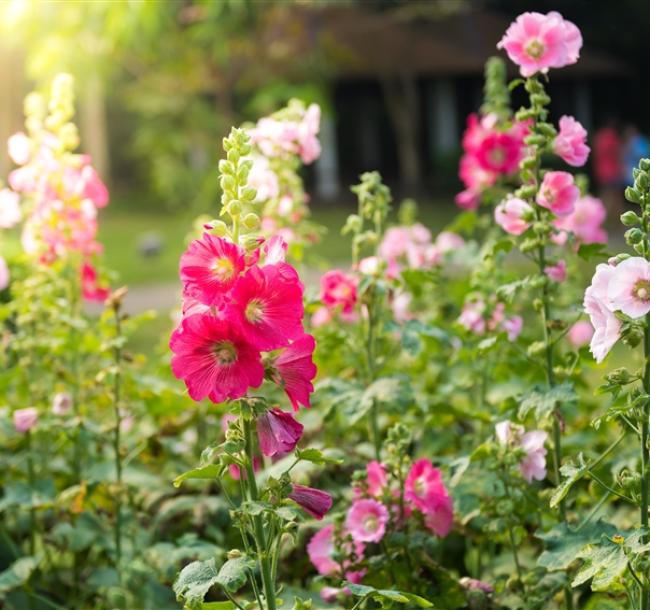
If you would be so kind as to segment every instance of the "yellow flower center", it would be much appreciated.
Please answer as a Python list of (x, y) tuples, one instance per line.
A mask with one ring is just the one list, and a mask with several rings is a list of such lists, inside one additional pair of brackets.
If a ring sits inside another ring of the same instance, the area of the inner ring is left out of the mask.
[(364, 528), (368, 531), (372, 532), (377, 530), (378, 526), (378, 521), (375, 515), (368, 515), (364, 520)]
[(264, 314), (264, 309), (262, 300), (257, 299), (253, 299), (247, 304), (245, 312), (245, 316), (248, 321), (252, 323), (256, 323), (260, 322), (263, 318)]
[(219, 280), (224, 281), (228, 280), (233, 276), (234, 272), (234, 264), (230, 259), (226, 258), (219, 258), (215, 260), (212, 268), (212, 272), (217, 276)]
[(642, 301), (646, 301), (650, 300), (650, 282), (646, 280), (639, 280), (635, 285), (633, 291), (634, 296)]
[(233, 343), (229, 341), (225, 340), (216, 343), (213, 348), (213, 352), (215, 359), (219, 365), (226, 366), (235, 362), (237, 358), (237, 352)]
[(530, 42), (526, 48), (526, 52), (528, 56), (534, 59), (539, 59), (543, 54), (545, 50), (545, 47), (539, 40), (535, 39)]

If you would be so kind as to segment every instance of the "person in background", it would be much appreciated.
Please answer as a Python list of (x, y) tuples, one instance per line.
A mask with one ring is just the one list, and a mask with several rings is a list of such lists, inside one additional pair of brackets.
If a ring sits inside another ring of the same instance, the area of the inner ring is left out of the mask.
[(621, 193), (621, 180), (624, 169), (622, 160), (623, 144), (616, 121), (610, 118), (603, 126), (596, 131), (594, 136), (592, 158), (594, 175), (600, 197), (611, 215), (620, 213), (623, 208), (623, 199)]
[(624, 129), (623, 150), (623, 175), (622, 177), (624, 185), (632, 185), (634, 181), (632, 172), (638, 165), (640, 159), (650, 157), (650, 143), (646, 137), (640, 133), (636, 126), (630, 124)]

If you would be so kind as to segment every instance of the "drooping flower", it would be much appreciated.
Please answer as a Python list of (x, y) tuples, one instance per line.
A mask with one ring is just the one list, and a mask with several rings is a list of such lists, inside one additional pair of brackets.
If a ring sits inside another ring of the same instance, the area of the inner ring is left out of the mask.
[(496, 206), (494, 214), (495, 222), (506, 232), (513, 235), (521, 235), (529, 228), (533, 213), (533, 208), (526, 202), (522, 199), (510, 196)]
[(52, 413), (58, 416), (62, 416), (67, 414), (71, 410), (72, 406), (72, 399), (69, 393), (65, 392), (61, 392), (54, 395), (52, 403)]
[(579, 348), (589, 343), (594, 335), (594, 329), (588, 320), (580, 320), (571, 326), (568, 334), (568, 338), (570, 342), (575, 348)]
[(549, 265), (544, 268), (544, 271), (548, 278), (554, 282), (561, 283), (565, 281), (567, 276), (566, 261), (562, 259), (553, 265)]
[(308, 513), (318, 520), (321, 520), (330, 509), (333, 502), (330, 494), (321, 490), (316, 489), (301, 485), (293, 484), (291, 493), (289, 493), (288, 497), (302, 507)]
[(300, 404), (309, 409), (310, 405), (310, 396), (314, 389), (312, 382), (318, 370), (313, 362), (313, 354), (315, 347), (315, 341), (313, 336), (305, 334), (285, 348), (281, 352), (276, 358), (271, 361), (271, 379), (283, 388), (291, 401), (293, 407), (297, 412)]
[(5, 188), (0, 190), (0, 229), (8, 229), (13, 227), (20, 222), (22, 215), (19, 203), (20, 201), (20, 196), (16, 193), (9, 189)]
[(27, 433), (36, 426), (38, 419), (38, 412), (36, 408), (32, 407), (20, 409), (13, 412), (13, 420), (16, 431), (22, 434)]
[(560, 68), (577, 62), (582, 44), (582, 38), (579, 30), (573, 23), (566, 20), (557, 12), (551, 12), (546, 15), (535, 12), (526, 12), (519, 16), (510, 26), (496, 48), (505, 49), (510, 59), (519, 66), (522, 76), (529, 77), (538, 72), (546, 73), (549, 68)]
[(232, 303), (228, 309), (229, 314), (237, 323), (244, 337), (260, 350), (272, 350), (288, 345), (290, 340), (299, 339), (304, 333), (302, 323), (303, 312), (303, 288), (294, 269), (285, 263), (277, 265), (267, 265), (263, 267), (252, 266), (237, 282), (232, 290)]
[(170, 339), (170, 347), (174, 355), (171, 361), (172, 371), (177, 378), (184, 380), (190, 396), (197, 401), (208, 397), (212, 402), (219, 403), (229, 398), (236, 399), (245, 395), (249, 387), (258, 388), (263, 381), (264, 371), (259, 351), (242, 337), (235, 326), (228, 322), (207, 314), (194, 314), (183, 319), (179, 328), (175, 330)]
[(579, 189), (575, 184), (573, 176), (570, 173), (561, 171), (552, 171), (545, 174), (536, 200), (539, 205), (548, 209), (559, 216), (567, 215), (573, 212), (575, 204), (579, 197), (580, 193)]
[(619, 310), (634, 319), (639, 318), (650, 312), (650, 263), (641, 257), (630, 257), (617, 265), (608, 285), (607, 295), (614, 309)]
[(346, 527), (356, 542), (379, 542), (383, 537), (385, 533), (389, 515), (387, 508), (379, 502), (373, 499), (363, 499), (354, 501), (348, 511), (346, 519)]
[(606, 303), (596, 296), (596, 292), (590, 288), (586, 290), (583, 304), (585, 312), (589, 315), (591, 323), (594, 329), (594, 333), (590, 343), (590, 350), (595, 359), (599, 364), (606, 356), (621, 336), (621, 322), (609, 308)]
[(110, 287), (99, 285), (97, 270), (88, 262), (82, 264), (80, 269), (82, 293), (84, 299), (93, 302), (104, 302), (108, 297), (110, 293)]
[(323, 304), (331, 308), (339, 309), (343, 313), (348, 313), (352, 312), (357, 301), (357, 278), (340, 270), (335, 269), (327, 272), (321, 277), (320, 284), (321, 289), (320, 298)]
[(405, 482), (405, 491), (404, 496), (405, 500), (412, 502), (423, 514), (427, 511), (431, 497), (441, 494), (446, 495), (441, 473), (439, 469), (435, 468), (429, 460), (423, 458), (416, 461), (411, 468)]
[(534, 480), (543, 480), (546, 476), (546, 455), (547, 451), (544, 445), (548, 436), (546, 432), (538, 430), (525, 432), (523, 427), (506, 420), (495, 424), (496, 438), (500, 444), (513, 448), (521, 448), (525, 454), (519, 465), (520, 470), (526, 481), (530, 483)]
[[(307, 546), (307, 552), (312, 563), (320, 574), (326, 576), (333, 576), (341, 574), (341, 564), (333, 558), (335, 550), (334, 543), (334, 525), (330, 524), (318, 531), (310, 540)], [(344, 545), (343, 551), (349, 556), (353, 554), (360, 558), (362, 557), (365, 549), (365, 545), (358, 541), (354, 541), (352, 545)], [(359, 572), (346, 571), (345, 576), (346, 580), (353, 582), (360, 582)], [(347, 559), (343, 561), (343, 569), (350, 567), (350, 561)]]
[(574, 234), (579, 244), (607, 243), (607, 233), (602, 226), (606, 219), (607, 211), (601, 200), (589, 195), (578, 198), (571, 214), (557, 218), (553, 223), (556, 228), (560, 230), (560, 234), (553, 238), (556, 243), (564, 244), (566, 240), (566, 231)]
[(553, 143), (553, 151), (569, 165), (576, 167), (581, 167), (586, 163), (590, 150), (589, 146), (586, 144), (587, 132), (585, 128), (573, 117), (564, 115), (560, 119), (559, 124), (560, 130)]
[(10, 279), (10, 272), (7, 264), (4, 258), (0, 255), (0, 291), (4, 290), (9, 285)]
[(284, 454), (293, 451), (301, 437), (303, 432), (303, 425), (296, 421), (292, 415), (283, 411), (278, 408), (273, 408), (257, 418), (257, 430), (260, 449), (265, 456), (272, 457), (278, 454)]
[(453, 526), (453, 499), (445, 493), (440, 493), (430, 496), (427, 505), (427, 510), (424, 516), (425, 525), (439, 537), (447, 537)]
[(205, 232), (200, 239), (193, 240), (180, 258), (180, 275), (185, 287), (187, 294), (195, 298), (206, 305), (213, 305), (218, 304), (232, 287), (245, 266), (244, 252), (239, 246), (227, 240)]

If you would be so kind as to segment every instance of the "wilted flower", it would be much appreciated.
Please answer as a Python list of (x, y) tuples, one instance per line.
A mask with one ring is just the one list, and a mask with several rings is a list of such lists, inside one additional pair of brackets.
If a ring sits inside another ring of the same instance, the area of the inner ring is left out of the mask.
[(292, 415), (283, 411), (278, 408), (273, 408), (257, 418), (257, 430), (260, 449), (264, 455), (269, 457), (293, 451), (302, 435), (303, 425), (296, 421)]
[(292, 500), (302, 507), (307, 512), (315, 518), (319, 520), (323, 518), (325, 514), (329, 511), (332, 505), (332, 498), (329, 493), (316, 489), (305, 486), (294, 484), (291, 492), (287, 497)]

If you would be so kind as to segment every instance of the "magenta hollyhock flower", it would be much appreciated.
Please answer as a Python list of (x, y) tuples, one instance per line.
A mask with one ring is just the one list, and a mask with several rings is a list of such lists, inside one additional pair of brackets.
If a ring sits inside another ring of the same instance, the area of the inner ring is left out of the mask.
[(461, 159), (459, 167), (459, 177), (467, 189), (476, 192), (490, 186), (494, 185), (498, 177), (497, 173), (488, 170), (480, 164), (474, 153), (469, 154), (465, 154)]
[(572, 325), (568, 333), (568, 338), (570, 342), (575, 348), (579, 348), (589, 343), (594, 335), (594, 329), (590, 322), (585, 320), (580, 320)]
[(545, 174), (536, 200), (539, 205), (548, 209), (557, 215), (561, 216), (571, 214), (580, 195), (580, 190), (575, 184), (573, 176), (570, 173), (561, 171), (552, 171)]
[(559, 13), (552, 12), (545, 15), (535, 12), (526, 12), (521, 15), (511, 24), (501, 40), (496, 46), (500, 49), (505, 49), (510, 59), (519, 66), (522, 76), (529, 77), (538, 72), (546, 73), (549, 68), (560, 68), (577, 62), (582, 44), (582, 39), (579, 29), (572, 23), (563, 19)]
[(475, 210), (479, 207), (480, 201), (480, 194), (478, 191), (471, 189), (465, 189), (456, 195), (454, 199), (456, 205), (462, 209), (467, 210)]
[(232, 303), (228, 310), (228, 317), (237, 323), (245, 339), (262, 351), (272, 350), (289, 345), (290, 340), (299, 339), (304, 333), (302, 323), (303, 309), (303, 287), (292, 267), (283, 263), (279, 265), (268, 265), (261, 268), (256, 266), (252, 267), (236, 283), (232, 290)]
[(548, 435), (545, 431), (536, 430), (524, 433), (520, 441), (521, 448), (527, 453), (520, 464), (520, 469), (526, 481), (531, 484), (533, 480), (542, 481), (546, 476), (546, 457), (547, 451), (544, 445), (547, 439)]
[(303, 432), (303, 425), (297, 422), (291, 414), (283, 411), (278, 408), (273, 408), (257, 418), (257, 430), (260, 449), (265, 456), (269, 457), (293, 451), (301, 437)]
[(533, 208), (526, 202), (522, 199), (510, 196), (496, 206), (494, 214), (495, 222), (506, 232), (513, 235), (520, 235), (526, 231), (530, 226), (530, 222), (533, 217)]
[(22, 132), (19, 132), (9, 137), (8, 142), (8, 152), (12, 161), (18, 165), (24, 165), (29, 162), (31, 155), (31, 140), (27, 135)]
[[(340, 575), (341, 571), (341, 564), (333, 559), (334, 551), (334, 525), (330, 524), (318, 531), (310, 540), (307, 546), (307, 552), (312, 563), (319, 573), (325, 576), (331, 576)], [(353, 553), (360, 559), (363, 555), (366, 546), (361, 542), (355, 541), (351, 544), (345, 544), (342, 551), (349, 556)], [(356, 572), (346, 571), (345, 576), (346, 580), (359, 583), (364, 573)], [(350, 566), (350, 561), (346, 559), (343, 563), (344, 570)]]
[(560, 235), (554, 237), (554, 241), (560, 244), (564, 244), (566, 240), (566, 236), (565, 232), (572, 232), (575, 236), (577, 241), (584, 244), (597, 243), (606, 243), (608, 238), (607, 233), (602, 226), (605, 222), (607, 213), (604, 205), (601, 200), (589, 195), (578, 198), (575, 204), (573, 212), (569, 215), (558, 218), (553, 223), (555, 227), (561, 231)]
[(291, 493), (287, 497), (302, 507), (305, 511), (318, 520), (321, 520), (324, 516), (331, 508), (333, 502), (330, 494), (321, 490), (316, 489), (301, 485), (293, 484)]
[(483, 138), (476, 153), (476, 158), (479, 164), (483, 169), (500, 174), (510, 174), (516, 171), (522, 156), (523, 147), (521, 139), (517, 137), (512, 133), (493, 130)]
[(411, 468), (405, 482), (405, 491), (404, 496), (405, 500), (411, 502), (423, 513), (427, 512), (430, 498), (439, 494), (446, 495), (446, 490), (443, 483), (441, 473), (439, 469), (435, 468), (429, 460), (423, 458), (416, 461)]
[(377, 497), (381, 496), (388, 483), (386, 470), (383, 464), (375, 460), (373, 460), (367, 464), (366, 468), (367, 476), (367, 487), (369, 495)]
[(19, 203), (20, 203), (20, 196), (16, 193), (9, 189), (5, 188), (0, 190), (0, 229), (8, 229), (13, 227), (20, 222), (22, 215)]
[(104, 302), (108, 297), (110, 293), (110, 288), (106, 286), (100, 286), (96, 269), (88, 262), (82, 264), (80, 270), (82, 294), (84, 299), (93, 302)]
[(363, 499), (354, 501), (348, 511), (346, 519), (346, 527), (355, 541), (360, 542), (378, 542), (383, 538), (389, 517), (388, 509), (379, 502), (373, 499)]
[(566, 261), (561, 259), (554, 265), (549, 265), (544, 268), (544, 272), (550, 280), (557, 283), (561, 283), (565, 281), (567, 276)]
[(65, 392), (61, 392), (54, 395), (52, 403), (52, 411), (55, 415), (62, 416), (66, 414), (71, 410), (72, 406), (72, 399), (69, 393)]
[(585, 128), (573, 117), (564, 115), (560, 118), (559, 125), (559, 132), (553, 143), (553, 151), (569, 165), (576, 167), (581, 167), (586, 163), (590, 150), (589, 146), (586, 144), (587, 132)]
[(37, 409), (33, 407), (19, 409), (13, 412), (13, 420), (16, 431), (23, 434), (28, 432), (36, 426), (38, 419), (38, 413)]
[(10, 280), (10, 272), (7, 264), (4, 258), (0, 255), (0, 291), (1, 291), (8, 287)]
[(170, 348), (174, 354), (171, 361), (172, 370), (175, 376), (185, 382), (190, 396), (197, 401), (208, 397), (212, 402), (219, 403), (227, 399), (236, 399), (245, 395), (249, 387), (260, 387), (264, 377), (264, 368), (262, 364), (259, 350), (245, 341), (234, 325), (208, 314), (194, 314), (183, 319), (180, 326), (173, 333), (170, 340)]
[(619, 310), (634, 319), (639, 318), (650, 312), (650, 263), (641, 257), (630, 257), (617, 265), (608, 285), (607, 294), (614, 310)]
[(315, 340), (313, 336), (305, 334), (285, 348), (271, 362), (271, 378), (274, 382), (282, 387), (287, 394), (295, 411), (299, 410), (299, 405), (310, 408), (310, 396), (314, 389), (312, 382), (317, 372), (316, 366), (313, 362), (313, 354), (315, 347)]
[(433, 495), (428, 499), (427, 506), (427, 510), (424, 515), (424, 519), (425, 525), (439, 537), (447, 537), (453, 526), (453, 499), (447, 494), (445, 489), (445, 494), (437, 494)]
[(244, 251), (237, 245), (227, 240), (205, 232), (201, 239), (193, 240), (180, 258), (180, 276), (185, 286), (185, 292), (206, 305), (213, 305), (218, 304), (232, 287), (245, 266)]
[(340, 270), (335, 269), (327, 272), (321, 277), (320, 284), (321, 289), (320, 298), (323, 304), (331, 308), (339, 308), (344, 313), (351, 313), (357, 301), (357, 278)]

